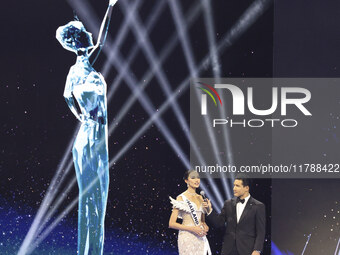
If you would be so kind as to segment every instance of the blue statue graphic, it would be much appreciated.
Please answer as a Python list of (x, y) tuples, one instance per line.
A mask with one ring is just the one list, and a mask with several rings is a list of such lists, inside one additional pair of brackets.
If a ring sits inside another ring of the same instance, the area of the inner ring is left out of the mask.
[(78, 249), (77, 254), (84, 255), (96, 255), (103, 254), (104, 236), (104, 223), (107, 200), (108, 196), (109, 178), (108, 151), (107, 120), (106, 82), (100, 73), (96, 72), (92, 66), (98, 55), (105, 40), (112, 12), (112, 8), (117, 0), (110, 0), (109, 5), (100, 29), (97, 45), (93, 44), (91, 33), (87, 32), (81, 21), (72, 21), (65, 25), (58, 28), (56, 32), (56, 38), (65, 49), (75, 52), (77, 55), (77, 61), (70, 69), (65, 85), (64, 96), (69, 107), (77, 119), (82, 123), (75, 141), (72, 152), (79, 189), (78, 230)]

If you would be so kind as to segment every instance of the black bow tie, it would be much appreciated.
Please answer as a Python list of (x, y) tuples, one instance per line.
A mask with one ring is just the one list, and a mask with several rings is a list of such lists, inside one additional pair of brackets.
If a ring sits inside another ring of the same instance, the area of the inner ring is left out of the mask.
[(245, 201), (245, 199), (240, 199), (240, 197), (237, 197), (237, 203), (240, 202), (243, 204)]

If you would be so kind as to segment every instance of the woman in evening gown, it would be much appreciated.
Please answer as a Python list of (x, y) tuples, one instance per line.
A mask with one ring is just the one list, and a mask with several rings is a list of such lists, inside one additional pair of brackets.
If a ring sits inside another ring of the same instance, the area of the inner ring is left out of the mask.
[[(205, 222), (205, 212), (202, 206), (203, 200), (202, 196), (196, 193), (196, 189), (200, 186), (200, 178), (198, 173), (194, 170), (190, 170), (185, 173), (184, 180), (187, 183), (188, 189), (179, 195), (176, 200), (170, 197), (170, 200), (173, 207), (169, 222), (169, 227), (175, 229), (179, 230), (178, 237), (178, 250), (180, 255), (202, 255), (211, 254), (209, 244), (206, 236), (209, 228)], [(182, 224), (176, 222), (177, 218), (183, 219)]]

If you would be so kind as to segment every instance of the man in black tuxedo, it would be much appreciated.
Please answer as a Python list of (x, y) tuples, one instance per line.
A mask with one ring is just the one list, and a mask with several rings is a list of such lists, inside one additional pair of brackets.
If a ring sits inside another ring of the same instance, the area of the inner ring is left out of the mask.
[(239, 176), (235, 178), (233, 191), (236, 198), (226, 201), (222, 209), (220, 214), (219, 214), (212, 210), (211, 204), (208, 199), (202, 204), (209, 213), (206, 221), (216, 227), (222, 227), (227, 226), (223, 240), (222, 250), (221, 255), (260, 255), (262, 251), (265, 237), (265, 208), (264, 204), (251, 197), (249, 191), (249, 182), (250, 180), (245, 177)]

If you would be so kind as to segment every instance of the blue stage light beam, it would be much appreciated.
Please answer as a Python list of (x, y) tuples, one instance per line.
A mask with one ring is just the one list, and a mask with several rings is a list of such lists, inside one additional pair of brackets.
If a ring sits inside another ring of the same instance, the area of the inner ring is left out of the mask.
[[(152, 65), (152, 69), (147, 72), (141, 80), (141, 88), (140, 92), (144, 90), (144, 89), (149, 83), (154, 73), (158, 71), (158, 66), (161, 66), (164, 61), (169, 55), (178, 41), (178, 38), (176, 34), (174, 34), (169, 41), (171, 41), (163, 48), (160, 59), (156, 59), (157, 63)], [(195, 4), (193, 8), (191, 8), (187, 16), (188, 17), (185, 24), (186, 27), (190, 27), (193, 22), (195, 21), (198, 16), (201, 6)], [(129, 109), (134, 102), (138, 97), (139, 93), (133, 95), (128, 99), (126, 104), (123, 107), (124, 110), (120, 111), (118, 115), (114, 121), (119, 122), (121, 119)], [(195, 141), (190, 144), (192, 146), (194, 151), (197, 155), (201, 162), (204, 162), (201, 154), (197, 148)], [(110, 127), (109, 134), (112, 134), (116, 125), (111, 125)], [(126, 65), (123, 69), (125, 72), (121, 72), (119, 75), (123, 77), (126, 74)], [(187, 124), (182, 120), (182, 126), (186, 126), (183, 129), (188, 130)], [(190, 140), (188, 133), (186, 133), (187, 139)], [(147, 32), (144, 32), (143, 39), (145, 34), (147, 37)], [(169, 88), (167, 93), (165, 93), (169, 95)], [(146, 26), (146, 30), (148, 30), (148, 26)], [(131, 62), (128, 59), (127, 63)], [(149, 49), (148, 52), (153, 51)], [(140, 36), (138, 41), (141, 40)], [(137, 28), (138, 29), (141, 27)]]
[[(135, 34), (136, 39), (142, 42), (142, 47), (143, 51), (149, 62), (152, 68), (155, 69), (155, 74), (158, 81), (162, 89), (167, 96), (171, 95), (172, 93), (171, 87), (169, 82), (159, 62), (160, 62), (156, 55), (155, 51), (150, 40), (148, 36), (148, 32), (147, 31), (141, 22), (138, 14), (134, 16), (134, 19), (131, 23), (132, 29)], [(190, 141), (189, 128), (182, 111), (176, 101), (174, 101), (171, 106), (181, 125), (184, 129), (184, 132), (189, 142)], [(122, 2), (121, 7), (125, 15), (130, 8), (126, 2)], [(199, 153), (196, 143), (192, 146), (197, 155)]]
[[(127, 22), (124, 22), (123, 27), (122, 25), (120, 29), (125, 32), (118, 35), (119, 36), (115, 39), (113, 44), (109, 46), (108, 45), (106, 46), (110, 48), (110, 54), (106, 57), (110, 58), (114, 57), (116, 53), (120, 48), (125, 39), (128, 34), (129, 30), (129, 24), (134, 15), (136, 14), (139, 7), (143, 1), (134, 1), (134, 3), (126, 14), (125, 16)], [(102, 73), (105, 78), (110, 68), (110, 66), (109, 61), (106, 61)], [(85, 5), (86, 9), (90, 9), (90, 6), (86, 6)], [(161, 4), (158, 4), (157, 7), (161, 7)], [(83, 11), (84, 11), (84, 8), (79, 9)], [(71, 3), (73, 1), (67, 0)]]
[[(141, 21), (138, 15), (134, 15), (134, 19), (131, 23), (132, 29), (135, 34), (136, 39), (142, 42), (142, 47), (143, 51), (149, 62), (152, 68), (155, 69), (155, 74), (158, 81), (162, 89), (167, 96), (171, 96), (172, 92), (170, 84), (159, 62), (160, 62), (156, 55), (155, 51), (149, 38), (148, 34)], [(184, 116), (184, 115), (177, 102), (173, 100), (171, 106), (181, 125), (184, 129), (184, 132), (190, 144), (189, 128)], [(191, 145), (194, 151), (201, 161), (203, 163), (203, 158), (199, 150), (195, 141), (191, 139)], [(129, 9), (127, 2), (122, 2), (121, 7), (125, 15)], [(223, 203), (223, 200), (218, 191), (215, 194), (220, 203)], [(184, 20), (182, 24), (184, 28), (185, 26)], [(213, 189), (216, 188), (214, 184)]]
[[(114, 165), (132, 146), (150, 127), (169, 107), (171, 105), (171, 101), (173, 101), (181, 95), (188, 87), (189, 78), (185, 79), (181, 84), (176, 90), (167, 100), (158, 110), (158, 111), (153, 114), (148, 120), (129, 140), (120, 151), (116, 154), (114, 158), (110, 160), (109, 165), (110, 163), (110, 167)], [(204, 185), (204, 189), (207, 195), (211, 200), (219, 212), (221, 208), (221, 205), (217, 203), (217, 202), (209, 191)], [(190, 164), (188, 160), (187, 159), (185, 160), (181, 160), (183, 164), (186, 169), (190, 169)]]
[[(145, 27), (146, 27), (146, 33), (150, 33), (156, 24), (166, 5), (164, 1), (157, 1), (156, 5), (153, 8), (150, 13), (151, 13), (147, 19)], [(140, 47), (141, 40), (138, 40), (133, 46), (126, 60), (126, 65), (130, 66), (139, 51)], [(113, 87), (111, 84), (107, 97), (108, 101), (109, 101), (121, 83), (122, 78), (125, 74), (125, 72), (121, 73), (119, 73), (117, 78), (115, 78), (115, 81)], [(109, 61), (108, 60), (105, 64), (102, 72), (105, 78), (106, 74), (110, 71), (111, 65)], [(110, 56), (107, 57), (110, 58), (114, 57), (116, 51), (112, 50)]]
[(302, 255), (304, 255), (306, 249), (310, 240), (311, 236), (311, 235), (310, 233), (307, 237), (307, 241), (306, 242), (303, 250), (301, 254)]
[[(211, 0), (201, 0), (204, 7), (204, 19), (207, 36), (208, 40), (211, 63), (212, 68), (216, 82), (217, 83), (221, 83), (221, 66), (218, 54), (217, 55), (217, 50), (215, 36), (215, 29), (213, 19), (213, 12), (211, 4)], [(226, 145), (225, 151), (227, 160), (229, 165), (234, 165), (232, 154), (232, 149), (230, 135), (228, 126), (227, 126), (221, 130), (224, 138), (223, 141), (225, 141)], [(226, 178), (222, 178), (222, 182), (226, 197), (229, 199), (232, 197), (232, 189)], [(220, 119), (225, 118), (222, 116), (227, 116), (225, 107), (222, 107), (219, 112), (220, 116)], [(225, 94), (222, 94), (222, 100)]]
[(339, 246), (340, 242), (340, 238), (339, 237), (337, 244), (334, 254), (335, 255), (340, 255), (340, 251)]
[(209, 49), (211, 61), (211, 64), (215, 79), (216, 78), (220, 78), (221, 76), (221, 66), (217, 52), (215, 36), (215, 29), (213, 19), (212, 20), (213, 15), (213, 11), (211, 5), (211, 0), (201, 0), (202, 4), (204, 7), (204, 21), (209, 45)]
[[(184, 21), (181, 8), (177, 0), (168, 0), (168, 4), (169, 4), (175, 25), (179, 35), (180, 41), (182, 46), (186, 61), (190, 71), (190, 75), (192, 78), (196, 78), (198, 74), (196, 65), (194, 55), (191, 48), (187, 34), (187, 31), (183, 29)], [(210, 139), (211, 145), (218, 161), (221, 166), (221, 162), (219, 159), (219, 152), (215, 135), (211, 127), (210, 127), (207, 119), (204, 119), (206, 128), (209, 132), (208, 133)], [(215, 196), (217, 197), (219, 204), (223, 204), (224, 200), (219, 191), (217, 186), (209, 176), (207, 180), (211, 186)], [(198, 99), (199, 98), (199, 94), (198, 90), (195, 90), (195, 93)]]
[[(134, 33), (137, 40), (141, 42), (142, 49), (152, 69), (155, 69), (155, 75), (157, 80), (166, 96), (171, 95), (172, 92), (170, 84), (160, 64), (157, 56), (149, 38), (147, 31), (141, 23), (141, 22), (139, 17), (137, 13), (131, 23), (131, 28)], [(174, 101), (171, 106), (171, 107), (179, 121), (188, 140), (190, 139), (189, 134), (189, 128), (184, 116), (178, 104)], [(122, 11), (126, 15), (130, 7), (126, 1), (122, 1), (119, 6), (121, 7)]]
[[(223, 38), (218, 44), (217, 51), (218, 53), (224, 51), (232, 45), (242, 35), (248, 30), (250, 26), (254, 24), (259, 17), (266, 11), (268, 7), (272, 4), (273, 0), (255, 0), (245, 11), (238, 20)], [(210, 63), (207, 57), (202, 64), (203, 68), (206, 68)]]
[[(162, 65), (164, 61), (168, 58), (170, 54), (178, 43), (178, 37), (176, 32), (171, 37), (166, 45), (162, 48), (159, 59), (159, 64)], [(127, 112), (138, 98), (139, 93), (131, 95), (123, 106), (121, 111), (118, 114), (112, 121), (112, 123), (119, 123), (126, 114)], [(199, 16), (200, 11), (202, 6), (194, 4), (194, 5), (190, 10), (186, 16), (187, 17), (185, 26), (190, 27), (196, 20)], [(144, 90), (149, 84), (154, 75), (156, 70), (155, 68), (150, 68), (140, 81), (140, 88), (141, 88), (140, 92), (144, 91)], [(135, 57), (134, 54), (138, 52), (133, 49), (132, 52), (133, 54), (129, 56), (126, 65), (123, 66), (123, 72), (119, 73), (118, 77), (110, 87), (114, 88), (117, 87), (125, 75), (127, 75), (127, 71), (129, 67), (127, 63), (131, 62), (130, 57), (133, 58)], [(114, 132), (117, 125), (111, 125), (109, 128), (109, 136)]]
[(65, 165), (70, 156), (70, 152), (72, 148), (73, 143), (73, 139), (76, 135), (79, 128), (78, 125), (65, 151), (60, 164), (59, 165), (55, 175), (54, 175), (41, 204), (30, 228), (28, 232), (25, 237), (23, 242), (19, 249), (18, 255), (26, 254), (25, 253), (26, 248), (36, 236), (37, 230), (43, 220), (46, 213), (49, 209), (55, 197), (59, 187), (62, 182), (69, 171), (70, 168), (67, 166), (65, 170)]
[[(266, 10), (272, 2), (272, 0), (257, 0), (249, 7), (246, 10), (243, 14), (239, 19), (220, 41), (217, 46), (217, 54), (222, 55), (224, 51), (230, 47)], [(190, 81), (190, 75), (185, 78), (172, 94), (161, 106), (155, 114), (151, 116), (132, 138), (129, 141), (115, 157), (115, 158), (110, 161), (110, 165), (113, 165), (139, 138), (153, 123), (157, 119), (167, 110), (171, 103), (171, 101), (177, 100), (189, 87), (188, 85)], [(204, 57), (200, 63), (197, 70), (199, 74), (209, 66), (211, 59), (209, 54), (208, 56)], [(218, 212), (223, 204), (218, 205), (216, 202), (214, 205)]]
[[(45, 215), (42, 219), (37, 230), (36, 231), (36, 237), (40, 233), (42, 232), (46, 225), (51, 219), (59, 207), (64, 201), (72, 187), (74, 187), (76, 184), (76, 178), (72, 178), (65, 186), (65, 188), (57, 198)], [(73, 165), (73, 161), (71, 159), (69, 163), (69, 168), (71, 169)]]
[[(155, 52), (148, 37), (148, 32), (141, 23), (138, 17), (139, 16), (135, 16), (136, 21), (132, 23), (135, 34), (138, 42), (142, 41), (142, 46), (146, 56), (151, 64), (153, 72), (156, 72), (156, 76), (158, 80), (162, 87), (162, 88), (166, 95), (170, 95), (172, 93), (171, 90), (170, 85), (161, 67), (160, 59), (157, 59)], [(179, 118), (181, 124), (184, 128), (185, 134), (188, 140), (191, 140), (188, 132), (189, 129), (184, 117), (184, 115), (178, 106), (177, 102), (173, 102), (172, 106), (175, 113)], [(203, 158), (198, 150), (195, 141), (192, 145), (195, 152), (201, 160)], [(148, 84), (150, 79), (142, 78), (143, 84)], [(126, 5), (122, 5), (123, 7), (123, 12), (125, 12), (130, 8)], [(198, 8), (194, 9), (193, 13), (197, 13)], [(129, 61), (126, 62), (129, 63)], [(115, 125), (112, 126), (115, 127)], [(165, 51), (168, 52), (170, 51)]]

